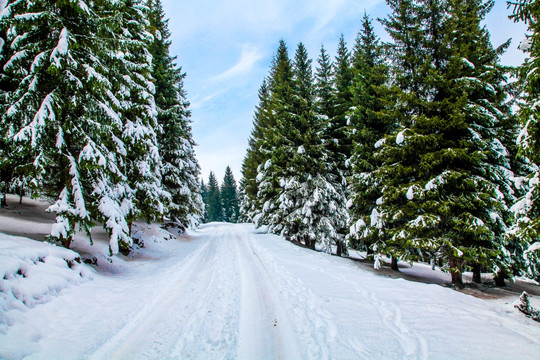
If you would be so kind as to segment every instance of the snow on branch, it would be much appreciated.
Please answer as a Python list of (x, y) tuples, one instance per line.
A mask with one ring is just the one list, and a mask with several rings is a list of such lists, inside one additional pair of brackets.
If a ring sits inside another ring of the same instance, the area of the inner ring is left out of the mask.
[(519, 302), (520, 300), (519, 304), (513, 306), (529, 317), (534, 320), (540, 322), (540, 310), (536, 309), (530, 305), (529, 295), (528, 293), (524, 291), (520, 297)]
[(52, 52), (50, 57), (50, 61), (54, 63), (56, 67), (60, 68), (60, 56), (67, 54), (68, 50), (68, 46), (69, 36), (68, 30), (64, 27), (61, 31), (59, 38), (58, 44), (57, 45)]
[[(41, 105), (39, 110), (35, 115), (32, 122), (28, 125), (22, 128), (15, 136), (15, 141), (23, 141), (28, 139), (29, 132), (31, 135), (31, 145), (34, 147), (36, 144), (36, 140), (38, 129), (44, 126), (47, 119), (54, 121), (55, 119), (55, 114), (53, 110), (53, 103), (55, 98), (52, 92), (46, 96)], [(13, 116), (17, 109), (14, 109), (13, 106), (8, 110), (8, 116)]]

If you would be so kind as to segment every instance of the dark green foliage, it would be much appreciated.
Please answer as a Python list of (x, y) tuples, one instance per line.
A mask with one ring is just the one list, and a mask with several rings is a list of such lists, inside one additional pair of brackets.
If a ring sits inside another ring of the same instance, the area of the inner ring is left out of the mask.
[(171, 34), (168, 28), (168, 21), (165, 17), (161, 0), (152, 0), (149, 4), (150, 10), (150, 27), (154, 38), (149, 49), (152, 56), (152, 73), (155, 83), (155, 95), (157, 111), (157, 120), (159, 128), (158, 141), (162, 164), (161, 172), (167, 215), (181, 227), (186, 228), (197, 223), (202, 214), (202, 208), (203, 204), (199, 194), (198, 183), (199, 168), (194, 151), (194, 143), (191, 133), (189, 104), (183, 86), (185, 75), (174, 63), (175, 58), (170, 56), (169, 49), (171, 44), (170, 39)]
[(236, 184), (232, 171), (229, 166), (227, 166), (224, 177), (221, 187), (221, 196), (223, 207), (223, 221), (228, 222), (234, 223), (238, 222), (239, 218), (239, 207), (238, 192)]
[[(315, 79), (315, 90), (316, 100), (314, 106), (318, 117), (320, 118), (322, 129), (321, 133), (323, 145), (328, 158), (326, 165), (325, 175), (332, 184), (335, 189), (341, 196), (341, 201), (345, 203), (347, 195), (346, 182), (345, 178), (348, 173), (347, 160), (350, 153), (351, 145), (350, 138), (347, 133), (346, 122), (344, 114), (340, 113), (338, 105), (339, 101), (337, 88), (335, 82), (335, 70), (332, 61), (323, 46), (321, 48)], [(342, 222), (335, 230), (334, 242), (336, 243), (337, 251), (337, 255), (347, 254), (347, 249), (344, 242), (346, 231), (346, 223)], [(341, 51), (344, 51), (344, 43), (342, 38)], [(338, 206), (345, 208), (345, 204), (343, 203)]]
[(373, 228), (369, 231), (359, 231), (364, 227), (360, 225), (370, 223), (370, 218), (382, 191), (380, 179), (372, 174), (382, 164), (374, 157), (377, 142), (392, 132), (396, 126), (394, 117), (391, 110), (395, 105), (390, 88), (387, 84), (389, 76), (389, 70), (384, 58), (383, 48), (375, 34), (370, 18), (365, 14), (362, 24), (362, 29), (356, 40), (353, 63), (354, 79), (351, 88), (352, 93), (351, 106), (349, 113), (349, 133), (354, 145), (349, 162), (352, 174), (348, 181), (351, 195), (351, 231), (348, 238), (349, 246), (371, 252), (370, 246), (378, 239), (379, 233), (378, 228)]
[[(271, 232), (281, 234), (291, 241), (299, 242), (313, 249), (318, 242), (325, 251), (331, 252), (331, 245), (335, 243), (342, 244), (342, 230), (346, 227), (345, 201), (341, 189), (343, 177), (336, 167), (326, 148), (324, 135), (329, 119), (328, 114), (318, 113), (329, 109), (329, 104), (323, 101), (332, 101), (333, 93), (331, 89), (331, 65), (327, 56), (323, 54), (324, 69), (319, 72), (320, 85), (317, 92), (314, 85), (311, 61), (303, 44), (299, 44), (292, 65), (289, 59), (285, 43), (281, 41), (272, 65), (271, 74), (269, 78), (266, 126), (259, 131), (261, 135), (258, 149), (261, 155), (257, 170), (256, 182), (257, 186), (257, 197), (254, 206), (258, 225), (267, 225)], [(248, 190), (249, 183), (253, 179), (246, 179), (246, 195)]]
[(527, 53), (528, 57), (524, 63), (518, 70), (519, 79), (518, 84), (520, 92), (518, 117), (520, 122), (521, 130), (518, 139), (521, 153), (529, 158), (533, 165), (527, 172), (527, 176), (520, 179), (520, 188), (523, 192), (522, 196), (512, 209), (515, 214), (516, 224), (512, 232), (515, 237), (525, 241), (523, 245), (524, 256), (520, 256), (518, 251), (516, 258), (524, 263), (527, 276), (540, 280), (540, 244), (538, 240), (540, 233), (540, 206), (537, 200), (540, 194), (539, 180), (540, 176), (537, 166), (540, 162), (540, 117), (537, 106), (540, 99), (540, 25), (538, 21), (540, 14), (540, 5), (538, 1), (521, 0), (506, 2), (513, 10), (512, 20), (524, 22), (528, 27), (527, 38), (520, 45), (521, 50)]
[(266, 78), (259, 90), (259, 103), (256, 108), (253, 123), (253, 129), (249, 139), (247, 152), (242, 165), (243, 185), (243, 192), (241, 198), (240, 211), (244, 219), (248, 221), (253, 221), (253, 216), (256, 211), (258, 204), (257, 198), (258, 188), (256, 177), (257, 177), (258, 167), (264, 162), (264, 158), (261, 146), (264, 140), (264, 129), (270, 127), (273, 121), (269, 110), (270, 92)]
[[(69, 246), (75, 231), (90, 231), (95, 224), (102, 224), (110, 236), (110, 249), (113, 254), (127, 251), (131, 244), (131, 223), (136, 220), (161, 220), (166, 210), (163, 203), (175, 198), (162, 189), (162, 159), (167, 158), (161, 152), (157, 137), (163, 127), (159, 124), (154, 93), (157, 85), (161, 115), (181, 117), (183, 122), (188, 114), (181, 84), (183, 75), (172, 66), (172, 60), (168, 55), (168, 35), (160, 3), (137, 0), (106, 1), (18, 1), (3, 3), (0, 36), (5, 40), (1, 53), (0, 89), (2, 117), (0, 128), (2, 147), (0, 151), (0, 172), (4, 193), (10, 186), (32, 187), (56, 202), (49, 208), (57, 217), (50, 238)], [(182, 136), (174, 141), (192, 146), (189, 126), (183, 126), (181, 133), (173, 123), (174, 132)], [(165, 37), (161, 43), (153, 36), (162, 25)], [(193, 199), (185, 203), (191, 213), (197, 212)], [(190, 177), (195, 181), (198, 171), (195, 161)], [(152, 62), (151, 51), (155, 51), (156, 67)], [(154, 86), (153, 70), (158, 82)], [(147, 4), (155, 6), (152, 13)], [(172, 105), (174, 95), (178, 105)]]
[(223, 206), (220, 189), (219, 185), (214, 173), (210, 171), (209, 179), (207, 187), (207, 217), (204, 222), (218, 222), (224, 220), (223, 215)]
[(505, 103), (504, 71), (498, 64), (498, 53), (491, 48), (486, 30), (479, 23), (491, 6), (480, 1), (424, 1), (421, 6), (409, 1), (388, 1), (394, 14), (384, 23), (395, 40), (391, 48), (395, 66), (396, 81), (401, 91), (397, 93), (395, 115), (400, 127), (391, 135), (387, 136), (375, 158), (383, 164), (375, 170), (375, 176), (382, 181), (382, 195), (370, 226), (380, 230), (380, 241), (375, 244), (376, 250), (407, 260), (445, 259), (456, 283), (460, 283), (462, 266), (484, 266), (496, 270), (495, 261), (504, 248), (504, 236), (508, 218), (506, 210), (512, 201), (508, 153), (501, 139), (512, 137), (503, 126), (510, 113)]

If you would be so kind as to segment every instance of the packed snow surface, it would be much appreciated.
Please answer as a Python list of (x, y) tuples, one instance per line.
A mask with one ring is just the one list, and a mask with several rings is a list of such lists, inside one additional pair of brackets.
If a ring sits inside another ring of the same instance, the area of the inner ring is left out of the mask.
[[(154, 225), (141, 226), (137, 232), (146, 246), (129, 257), (114, 256), (93, 269), (87, 265), (65, 266), (65, 261), (51, 261), (47, 269), (60, 268), (42, 274), (42, 284), (62, 283), (56, 294), (26, 307), (10, 307), (3, 311), (7, 322), (0, 327), (0, 358), (15, 359), (371, 359), (537, 359), (540, 352), (540, 326), (515, 311), (511, 305), (505, 306), (470, 296), (444, 287), (379, 276), (362, 269), (357, 262), (298, 247), (280, 237), (258, 232), (252, 225), (212, 223), (184, 236), (174, 236)], [(2, 255), (19, 261), (25, 254), (32, 258), (73, 258), (73, 252), (26, 239), (11, 250), (1, 247)], [(0, 242), (14, 245), (21, 239), (1, 234)], [(18, 265), (2, 266), (15, 275)], [(27, 264), (27, 268), (45, 266), (39, 261)], [(90, 274), (76, 281), (73, 274)], [(65, 283), (56, 277), (71, 279)], [(13, 276), (20, 282), (25, 278)]]

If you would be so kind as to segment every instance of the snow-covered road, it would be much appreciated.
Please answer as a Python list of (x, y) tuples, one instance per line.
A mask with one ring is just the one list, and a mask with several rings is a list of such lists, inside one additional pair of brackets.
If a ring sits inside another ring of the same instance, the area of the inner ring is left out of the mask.
[[(161, 294), (122, 327), (119, 332), (103, 345), (91, 358), (100, 359), (224, 358), (262, 359), (271, 358), (301, 358), (293, 340), (293, 334), (282, 311), (283, 306), (277, 302), (276, 292), (256, 253), (252, 249), (249, 234), (241, 227), (221, 224), (208, 227), (200, 232), (200, 247), (194, 251), (180, 267), (173, 269), (174, 275), (163, 289)], [(283, 321), (278, 326), (278, 319)]]
[(276, 236), (257, 233), (252, 225), (208, 224), (193, 234), (190, 241), (169, 241), (166, 258), (137, 258), (125, 264), (117, 274), (95, 274), (93, 280), (63, 291), (53, 300), (12, 317), (13, 323), (3, 335), (0, 331), (0, 357), (38, 359), (387, 359), (538, 359), (540, 352), (540, 326), (504, 307), (436, 285), (429, 285), (378, 276), (360, 269), (355, 262), (300, 248)]

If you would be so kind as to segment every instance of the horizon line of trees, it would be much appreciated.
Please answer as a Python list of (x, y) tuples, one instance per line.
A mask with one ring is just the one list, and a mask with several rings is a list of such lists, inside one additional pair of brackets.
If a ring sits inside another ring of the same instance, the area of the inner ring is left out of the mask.
[(15, 188), (25, 188), (40, 196), (45, 196), (56, 201), (47, 210), (57, 215), (49, 239), (69, 247), (76, 231), (85, 231), (91, 239), (91, 228), (101, 223), (110, 237), (110, 253), (127, 252), (132, 244), (131, 225), (138, 220), (170, 222), (182, 229), (199, 223), (203, 210), (198, 179), (200, 169), (194, 153), (189, 106), (183, 84), (185, 75), (170, 54), (170, 33), (161, 0), (45, 1), (8, 1), (0, 1), (0, 188), (5, 206), (7, 192)]
[[(516, 70), (500, 64), (500, 57), (509, 45), (509, 41), (495, 49), (482, 22), (495, 3), (489, 0), (386, 0), (391, 13), (381, 21), (393, 41), (383, 44), (374, 31), (371, 19), (365, 14), (353, 50), (349, 51), (342, 35), (336, 56), (332, 61), (323, 45), (318, 58), (315, 73), (304, 45), (300, 42), (291, 60), (284, 40), (280, 41), (268, 75), (261, 86), (248, 148), (242, 167), (243, 177), (240, 188), (242, 220), (253, 222), (304, 246), (342, 255), (350, 248), (366, 251), (376, 267), (380, 267), (382, 256), (389, 255), (396, 270), (398, 261), (424, 261), (438, 264), (451, 273), (453, 284), (462, 284), (462, 271), (467, 268), (473, 272), (475, 282), (481, 282), (480, 271), (494, 272), (497, 285), (504, 285), (504, 280), (523, 275), (540, 280), (540, 247), (538, 232), (539, 136), (538, 127), (539, 75), (538, 6), (526, 0), (507, 2), (514, 10), (513, 20), (527, 23), (530, 33), (520, 47), (531, 55), (522, 67)], [(510, 79), (515, 73), (520, 78), (515, 84)]]
[(215, 222), (221, 222), (238, 223), (240, 219), (238, 190), (236, 181), (232, 172), (231, 168), (227, 165), (221, 187), (219, 184), (214, 172), (210, 172), (207, 185), (201, 178), (201, 192), (203, 201), (205, 205), (203, 220), (204, 223)]

